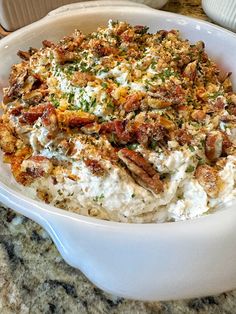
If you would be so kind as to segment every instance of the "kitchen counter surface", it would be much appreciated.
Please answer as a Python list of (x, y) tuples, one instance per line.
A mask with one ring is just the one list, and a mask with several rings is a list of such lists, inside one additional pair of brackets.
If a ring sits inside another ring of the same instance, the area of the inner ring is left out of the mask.
[[(202, 298), (189, 300), (182, 300), (170, 302), (148, 302), (132, 301), (115, 297), (107, 294), (103, 292), (90, 283), (81, 272), (67, 265), (62, 259), (47, 233), (33, 221), (16, 214), (11, 210), (0, 206), (0, 313), (5, 314), (24, 314), (53, 313), (60, 314), (89, 313), (93, 314), (100, 313), (154, 314), (161, 313), (175, 314), (179, 313), (190, 314), (204, 313), (211, 314), (226, 314), (236, 313), (236, 291), (226, 293), (216, 296), (210, 296)], [(202, 9), (199, 0), (172, 0), (163, 8), (166, 10), (207, 20), (207, 18)]]

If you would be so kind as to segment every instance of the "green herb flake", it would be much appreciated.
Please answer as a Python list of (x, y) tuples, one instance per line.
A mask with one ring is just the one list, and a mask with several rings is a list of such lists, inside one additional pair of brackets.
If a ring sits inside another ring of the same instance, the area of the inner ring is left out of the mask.
[(150, 144), (150, 148), (154, 150), (156, 149), (158, 144), (157, 141), (153, 140), (151, 140)]
[(127, 148), (131, 150), (136, 150), (138, 148), (139, 144), (137, 143), (134, 143), (127, 145)]
[(50, 98), (50, 102), (55, 106), (53, 107), (57, 107), (55, 108), (59, 107), (60, 103), (58, 99), (55, 98), (55, 94), (52, 94)]
[(189, 148), (191, 152), (194, 152), (195, 150), (195, 148), (191, 145), (189, 145)]
[(209, 97), (211, 99), (215, 99), (219, 96), (222, 96), (223, 94), (223, 92), (219, 91), (217, 91), (217, 92), (209, 94), (208, 98)]
[(74, 99), (75, 95), (74, 93), (69, 93), (68, 96), (68, 102), (70, 103), (74, 103)]
[(102, 195), (95, 196), (93, 199), (94, 202), (98, 202), (101, 203), (102, 202), (104, 198), (104, 194), (100, 194)]
[(104, 88), (107, 88), (108, 84), (106, 82), (102, 82), (101, 86)]
[(196, 168), (192, 165), (189, 165), (186, 170), (186, 173), (190, 173), (194, 171), (195, 169)]
[(141, 36), (142, 35), (146, 34), (148, 32), (149, 28), (148, 26), (145, 26), (141, 28), (138, 30), (138, 32)]

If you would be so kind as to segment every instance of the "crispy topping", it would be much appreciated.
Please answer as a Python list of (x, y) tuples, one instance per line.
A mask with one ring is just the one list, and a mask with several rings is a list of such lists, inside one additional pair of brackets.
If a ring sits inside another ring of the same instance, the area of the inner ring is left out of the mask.
[(32, 124), (31, 125), (35, 123), (40, 116), (41, 118), (43, 114), (47, 107), (47, 105), (43, 104), (39, 104), (41, 105), (38, 105), (29, 109), (28, 111), (23, 111), (19, 120), (22, 123)]
[(210, 197), (217, 197), (220, 190), (222, 184), (217, 172), (214, 168), (209, 166), (210, 165), (201, 165), (196, 169), (195, 176), (198, 181), (202, 186), (206, 192)]
[(90, 159), (88, 158), (84, 160), (84, 161), (86, 165), (94, 175), (99, 176), (100, 176), (104, 175), (106, 171), (99, 161), (94, 159)]
[(219, 131), (211, 131), (213, 132), (209, 132), (206, 137), (205, 147), (205, 151), (207, 158), (211, 161), (215, 161), (220, 157), (222, 153), (223, 137), (221, 132)]
[(86, 73), (78, 71), (73, 75), (72, 80), (73, 85), (78, 86), (86, 86), (88, 82), (91, 82), (95, 80), (95, 77), (92, 75), (86, 72)]
[(31, 176), (31, 177), (35, 178), (47, 175), (49, 175), (52, 170), (53, 167), (51, 161), (47, 158), (43, 156), (33, 156), (23, 161), (21, 165), (21, 171), (27, 173), (27, 175)]
[[(56, 43), (48, 40), (43, 40), (43, 48), (38, 50), (31, 48), (27, 51), (19, 51), (18, 55), (24, 61), (13, 66), (9, 80), (9, 87), (4, 90), (3, 108), (4, 113), (0, 126), (0, 146), (5, 153), (5, 160), (11, 164), (13, 174), (18, 182), (27, 185), (41, 177), (51, 175), (52, 170), (59, 183), (64, 181), (63, 174), (58, 180), (60, 169), (82, 160), (93, 174), (100, 177), (109, 175), (109, 171), (105, 169), (103, 161), (126, 172), (133, 177), (136, 182), (146, 189), (158, 194), (169, 188), (170, 182), (178, 169), (172, 169), (173, 164), (180, 165), (178, 158), (185, 158), (189, 164), (186, 170), (187, 176), (194, 182), (198, 181), (210, 197), (217, 197), (222, 186), (219, 173), (228, 157), (235, 154), (236, 116), (236, 94), (232, 92), (231, 73), (222, 73), (215, 63), (208, 58), (203, 42), (191, 43), (181, 38), (177, 30), (160, 30), (153, 34), (148, 33), (148, 28), (144, 26), (132, 26), (124, 22), (109, 22), (109, 28), (99, 28), (96, 32), (86, 35), (77, 30)], [(66, 176), (76, 181), (78, 178), (67, 169)], [(175, 162), (170, 161), (172, 155), (176, 158)], [(41, 155), (50, 156), (51, 160)]]
[(93, 115), (85, 112), (79, 111), (72, 112), (68, 110), (63, 112), (57, 111), (57, 116), (59, 124), (63, 127), (76, 128), (80, 128), (85, 125), (88, 124), (95, 122), (96, 118), (97, 117)]
[(200, 122), (204, 121), (206, 117), (206, 113), (202, 110), (194, 110), (191, 115), (192, 119), (198, 122)]
[(16, 148), (16, 144), (17, 138), (14, 136), (13, 131), (8, 125), (1, 122), (0, 123), (0, 146), (2, 150), (6, 153), (12, 153), (14, 152)]
[(193, 138), (191, 134), (189, 134), (187, 130), (183, 129), (179, 129), (174, 132), (174, 138), (178, 141), (180, 145), (191, 144), (191, 142)]

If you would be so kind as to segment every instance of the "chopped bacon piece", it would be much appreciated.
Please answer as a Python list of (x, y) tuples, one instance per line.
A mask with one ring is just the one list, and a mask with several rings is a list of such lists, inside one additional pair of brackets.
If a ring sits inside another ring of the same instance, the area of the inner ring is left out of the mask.
[(43, 40), (42, 43), (45, 48), (54, 48), (55, 46), (55, 44), (51, 41), (47, 40)]
[(103, 41), (99, 39), (94, 39), (90, 40), (90, 46), (94, 54), (98, 56), (98, 57), (102, 57), (107, 56), (113, 54), (117, 54), (118, 50), (118, 49), (114, 47), (106, 41)]
[(120, 143), (124, 143), (124, 144), (129, 142), (131, 139), (131, 134), (125, 129), (125, 125), (123, 124), (126, 124), (121, 121), (118, 120), (114, 121), (114, 123), (115, 133)]
[(166, 133), (163, 127), (158, 123), (143, 123), (136, 127), (136, 128), (135, 132), (137, 140), (139, 143), (145, 146), (149, 144), (150, 140), (160, 141), (164, 139)]
[(148, 31), (148, 28), (142, 25), (135, 25), (134, 28), (135, 33), (139, 34), (143, 34)]
[(101, 134), (109, 134), (114, 133), (112, 134), (116, 135), (116, 139), (117, 143), (125, 144), (131, 141), (132, 137), (132, 133), (127, 130), (126, 127), (126, 121), (117, 120), (113, 120), (115, 121), (103, 123), (101, 126), (100, 131)]
[(23, 109), (23, 106), (21, 105), (16, 105), (14, 108), (10, 109), (10, 114), (14, 116), (20, 116), (21, 113)]
[(51, 104), (50, 103), (45, 106), (42, 117), (42, 121), (43, 125), (52, 130), (56, 130), (57, 128), (57, 124), (58, 124), (57, 120), (57, 116), (55, 107)]
[(134, 141), (138, 141), (141, 145), (147, 146), (151, 140), (159, 141), (163, 140), (167, 132), (168, 128), (172, 127), (169, 122), (164, 119), (160, 118), (158, 122), (143, 123), (139, 122), (130, 122), (125, 121), (117, 120), (110, 122), (103, 123), (100, 128), (100, 134), (109, 134), (113, 133), (116, 137), (115, 139), (118, 144), (126, 144)]
[(221, 132), (219, 131), (211, 131), (213, 132), (209, 132), (206, 137), (205, 148), (205, 152), (206, 156), (210, 161), (214, 161), (218, 159), (221, 155), (222, 153), (223, 137)]
[(191, 144), (192, 139), (193, 139), (191, 134), (188, 133), (187, 130), (183, 129), (179, 129), (175, 131), (174, 132), (174, 137), (180, 145)]
[(17, 55), (22, 59), (26, 61), (28, 61), (32, 55), (38, 51), (36, 48), (30, 47), (28, 51), (24, 51), (20, 50), (17, 52)]
[(88, 158), (84, 160), (84, 162), (86, 165), (94, 175), (99, 176), (100, 176), (104, 175), (105, 171), (104, 167), (101, 164), (98, 160)]
[(233, 144), (230, 140), (227, 134), (223, 132), (222, 133), (223, 138), (222, 147), (222, 154), (226, 156), (234, 153), (235, 149), (234, 145)]
[(57, 47), (53, 49), (53, 51), (54, 57), (56, 62), (60, 64), (63, 64), (67, 62), (74, 61), (77, 57), (77, 53), (73, 51), (69, 51), (65, 49), (62, 47)]
[(114, 121), (110, 121), (112, 122), (106, 122), (101, 124), (100, 131), (101, 134), (111, 133), (115, 131), (115, 128)]
[(134, 30), (129, 29), (125, 31), (120, 35), (120, 36), (123, 41), (125, 42), (129, 42), (133, 41), (135, 34)]

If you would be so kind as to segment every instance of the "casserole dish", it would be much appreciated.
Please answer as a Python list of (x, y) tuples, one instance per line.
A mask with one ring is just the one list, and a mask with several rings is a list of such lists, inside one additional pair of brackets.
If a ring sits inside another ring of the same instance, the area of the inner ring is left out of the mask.
[[(161, 300), (187, 298), (219, 293), (236, 287), (236, 240), (235, 231), (236, 217), (235, 204), (231, 204), (217, 213), (194, 220), (184, 222), (157, 224), (129, 224), (110, 222), (82, 216), (52, 207), (27, 198), (19, 186), (15, 184), (6, 165), (1, 164), (0, 192), (0, 200), (6, 205), (34, 220), (43, 226), (50, 234), (65, 260), (71, 265), (78, 268), (95, 284), (106, 291), (124, 297), (143, 300)], [(30, 46), (39, 47), (43, 39), (56, 40), (77, 28), (87, 33), (101, 25), (105, 25), (110, 18), (114, 20), (124, 20), (132, 24), (140, 24), (149, 26), (152, 33), (157, 29), (179, 29), (183, 37), (188, 38), (192, 41), (203, 40), (206, 44), (208, 53), (227, 71), (236, 67), (236, 62), (232, 54), (236, 47), (236, 37), (233, 33), (207, 23), (169, 13), (157, 11), (143, 6), (139, 7), (122, 7), (116, 3), (112, 6), (82, 8), (70, 6), (57, 10), (44, 19), (14, 33), (0, 42), (0, 55), (5, 64), (1, 64), (0, 86), (6, 86), (10, 66), (18, 61), (14, 54), (20, 49), (24, 50)], [(236, 85), (235, 76), (233, 76), (234, 88)]]

